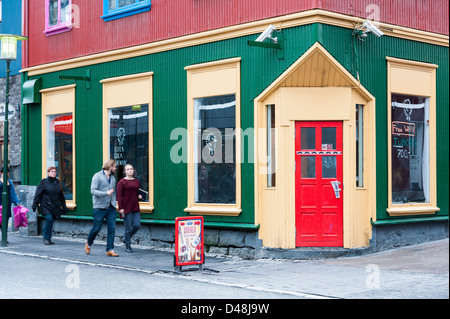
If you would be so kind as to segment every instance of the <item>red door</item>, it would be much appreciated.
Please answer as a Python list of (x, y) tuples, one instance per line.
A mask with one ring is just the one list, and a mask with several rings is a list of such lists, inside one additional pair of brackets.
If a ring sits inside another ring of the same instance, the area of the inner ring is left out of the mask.
[(342, 140), (342, 122), (296, 122), (296, 247), (321, 246), (343, 246), (343, 193), (342, 189), (343, 173), (342, 153), (343, 149)]

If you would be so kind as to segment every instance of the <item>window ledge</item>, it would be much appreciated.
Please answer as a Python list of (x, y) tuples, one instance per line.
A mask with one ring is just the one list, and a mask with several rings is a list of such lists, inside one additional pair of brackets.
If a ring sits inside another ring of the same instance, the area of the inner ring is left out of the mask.
[(70, 31), (72, 28), (72, 24), (65, 24), (56, 26), (46, 29), (43, 33), (47, 34), (46, 35), (46, 36), (50, 36), (65, 32)]
[(66, 200), (66, 205), (69, 210), (74, 210), (76, 208), (77, 204), (75, 203), (67, 202)]
[(141, 213), (152, 213), (154, 209), (154, 206), (148, 203), (141, 203), (143, 202), (139, 203)]
[(205, 215), (228, 216), (239, 216), (239, 215), (242, 211), (243, 210), (235, 206), (215, 205), (203, 205), (201, 206), (193, 206), (185, 208), (184, 211), (189, 213), (192, 214)]
[(403, 205), (399, 207), (391, 207), (386, 210), (389, 214), (391, 216), (397, 216), (418, 215), (426, 215), (435, 214), (438, 210), (439, 212), (440, 208), (433, 206), (427, 206), (417, 205), (411, 204), (413, 205), (406, 205), (408, 206)]
[(147, 4), (143, 4), (130, 7), (126, 8), (119, 9), (112, 12), (106, 13), (102, 16), (101, 17), (105, 22), (113, 20), (122, 18), (136, 14), (148, 11), (151, 9), (151, 3), (145, 3)]

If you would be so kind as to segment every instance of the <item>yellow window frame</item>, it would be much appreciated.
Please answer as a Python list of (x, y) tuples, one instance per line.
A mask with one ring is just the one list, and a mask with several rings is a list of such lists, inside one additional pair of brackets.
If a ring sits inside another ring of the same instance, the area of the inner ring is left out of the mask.
[[(237, 216), (242, 212), (241, 205), (241, 134), (240, 111), (240, 58), (233, 58), (224, 60), (192, 65), (185, 67), (187, 74), (187, 100), (188, 132), (189, 137), (188, 148), (188, 204), (184, 211), (191, 214), (206, 215), (229, 216)], [(194, 126), (194, 99), (199, 98), (223, 95), (235, 94), (236, 100), (236, 125), (235, 129), (236, 135), (236, 196), (236, 204), (223, 204), (195, 203), (194, 196), (194, 149), (193, 138), (194, 134), (193, 130)]]

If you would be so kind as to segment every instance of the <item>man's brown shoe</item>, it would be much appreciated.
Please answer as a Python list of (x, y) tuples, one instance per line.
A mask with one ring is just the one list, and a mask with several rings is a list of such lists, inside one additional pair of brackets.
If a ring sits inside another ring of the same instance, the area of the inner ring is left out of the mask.
[(117, 257), (120, 255), (116, 253), (112, 250), (110, 251), (109, 251), (105, 254), (108, 256), (113, 257)]
[(91, 247), (87, 245), (89, 244), (86, 242), (85, 247), (84, 249), (85, 253), (89, 255), (90, 253)]

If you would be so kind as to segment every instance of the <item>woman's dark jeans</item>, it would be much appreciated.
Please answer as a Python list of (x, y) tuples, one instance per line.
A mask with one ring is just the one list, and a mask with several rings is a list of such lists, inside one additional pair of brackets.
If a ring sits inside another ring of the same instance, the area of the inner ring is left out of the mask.
[(125, 214), (124, 221), (125, 230), (124, 235), (124, 242), (127, 247), (130, 246), (131, 242), (131, 238), (139, 229), (141, 225), (140, 218), (140, 212), (130, 212), (132, 213)]
[(49, 214), (44, 215), (45, 221), (45, 223), (43, 231), (43, 239), (50, 241), (51, 241), (53, 225), (54, 223), (54, 219), (51, 213), (47, 213)]

